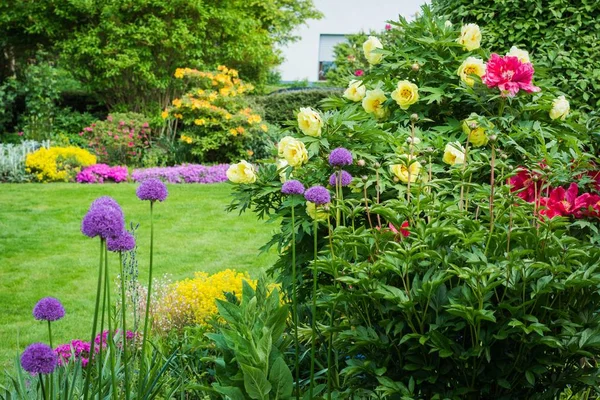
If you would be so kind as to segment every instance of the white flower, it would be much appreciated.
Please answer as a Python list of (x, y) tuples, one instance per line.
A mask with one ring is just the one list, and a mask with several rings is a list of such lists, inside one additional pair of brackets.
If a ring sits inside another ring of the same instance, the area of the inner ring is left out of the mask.
[(551, 120), (559, 119), (559, 118), (563, 121), (566, 119), (570, 111), (570, 105), (569, 101), (565, 98), (566, 97), (562, 95), (553, 100), (552, 107), (549, 113)]
[(506, 55), (507, 56), (513, 56), (518, 58), (521, 62), (526, 63), (531, 63), (529, 54), (526, 50), (522, 50), (516, 47), (517, 46), (512, 46), (510, 50)]

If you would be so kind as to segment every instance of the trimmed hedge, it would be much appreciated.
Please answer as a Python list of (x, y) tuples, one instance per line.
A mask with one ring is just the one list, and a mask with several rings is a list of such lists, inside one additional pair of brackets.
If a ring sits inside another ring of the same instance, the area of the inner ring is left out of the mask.
[(286, 122), (295, 120), (297, 111), (302, 107), (306, 107), (319, 108), (319, 104), (322, 100), (335, 95), (339, 96), (343, 94), (343, 89), (339, 88), (317, 88), (313, 89), (288, 89), (281, 91), (275, 92), (266, 96), (256, 98), (256, 102), (264, 108), (266, 121), (272, 124), (276, 124), (280, 126), (285, 126)]
[(600, 108), (600, 48), (598, 44), (600, 37), (600, 2), (595, 0), (433, 0), (434, 13), (444, 15), (454, 23), (477, 23), (483, 30), (483, 45), (501, 53), (508, 51), (512, 45), (528, 50), (531, 54), (536, 70), (548, 69), (545, 74), (550, 82), (569, 96), (573, 107), (580, 107), (587, 111)]

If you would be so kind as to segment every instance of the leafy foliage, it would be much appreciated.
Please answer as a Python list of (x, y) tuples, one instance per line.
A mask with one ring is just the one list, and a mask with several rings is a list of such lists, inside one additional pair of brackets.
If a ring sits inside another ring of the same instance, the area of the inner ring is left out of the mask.
[(363, 52), (362, 45), (369, 35), (377, 35), (373, 32), (368, 34), (362, 33), (346, 35), (347, 42), (338, 43), (334, 48), (334, 66), (327, 71), (326, 75), (327, 81), (334, 85), (341, 86), (346, 86), (349, 80), (353, 79), (363, 71), (367, 70), (369, 66)]
[(447, 17), (455, 23), (477, 23), (484, 29), (485, 45), (503, 52), (515, 45), (531, 52), (537, 66), (547, 70), (549, 82), (571, 97), (575, 105), (589, 111), (600, 108), (600, 98), (598, 94), (600, 87), (600, 70), (596, 67), (600, 59), (600, 50), (595, 44), (599, 41), (597, 21), (600, 16), (600, 3), (593, 0), (581, 0), (575, 1), (561, 0), (527, 1), (508, 0), (492, 2), (475, 2), (468, 0), (434, 0), (433, 5), (436, 13)]
[(282, 126), (295, 121), (297, 113), (300, 107), (306, 107), (319, 108), (319, 102), (331, 96), (340, 94), (341, 90), (333, 88), (320, 88), (318, 89), (296, 90), (288, 90), (274, 93), (258, 98), (257, 102), (262, 105), (265, 111), (265, 119), (270, 123)]
[[(541, 200), (553, 188), (576, 182), (594, 194), (598, 192), (588, 174), (597, 169), (595, 145), (585, 124), (593, 124), (574, 113), (563, 119), (551, 119), (549, 112), (558, 94), (535, 77), (540, 93), (521, 91), (512, 98), (472, 74), (472, 87), (456, 71), (470, 56), (490, 60), (490, 51), (478, 48), (468, 52), (457, 42), (461, 27), (448, 25), (425, 7), (421, 16), (411, 22), (396, 21), (382, 50), (383, 62), (370, 68), (362, 81), (367, 91), (362, 102), (335, 97), (325, 101), (321, 137), (294, 135), (304, 142), (310, 157), (307, 165), (279, 169), (273, 164), (261, 166), (255, 183), (236, 186), (231, 209), (254, 209), (259, 216), (281, 224), (281, 229), (265, 247), (277, 246), (282, 255), (272, 272), (279, 278), (287, 295), (296, 284), (304, 307), (316, 299), (318, 314), (301, 313), (301, 325), (317, 317), (317, 365), (324, 366), (317, 380), (328, 385), (336, 398), (515, 399), (553, 399), (568, 387), (575, 393), (597, 388), (599, 378), (596, 363), (600, 331), (597, 260), (600, 255), (597, 214), (579, 207), (586, 217), (576, 220), (566, 217), (546, 218)], [(326, 185), (334, 169), (326, 161), (331, 150), (338, 147), (348, 148), (356, 161), (345, 169), (355, 177), (349, 187), (328, 186), (335, 195), (329, 206), (318, 209), (323, 215), (316, 239), (312, 233), (314, 212), (281, 195), (281, 174), (301, 181), (307, 186)], [(507, 182), (523, 168), (541, 173), (530, 184), (537, 200), (524, 203), (517, 188)], [(297, 282), (291, 282), (291, 230), (297, 230), (296, 256), (301, 274)], [(385, 96), (377, 115), (367, 112), (369, 92), (379, 89)], [(311, 297), (311, 268), (318, 268), (318, 298)], [(313, 240), (317, 243), (318, 258), (313, 262)], [(399, 91), (398, 79), (407, 81)], [(291, 207), (297, 218), (292, 226)]]

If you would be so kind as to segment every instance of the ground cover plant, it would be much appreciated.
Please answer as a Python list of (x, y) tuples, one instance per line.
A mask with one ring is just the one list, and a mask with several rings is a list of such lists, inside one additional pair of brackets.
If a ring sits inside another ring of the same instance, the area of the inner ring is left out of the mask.
[[(148, 249), (149, 226), (142, 223), (148, 210), (138, 206), (134, 184), (104, 185), (88, 185), (58, 184), (46, 185), (24, 184), (14, 185), (2, 185), (0, 200), (0, 251), (2, 263), (0, 290), (0, 300), (7, 310), (0, 318), (0, 336), (4, 339), (0, 351), (0, 364), (3, 369), (12, 365), (13, 358), (29, 343), (46, 340), (47, 326), (32, 320), (31, 309), (41, 297), (59, 296), (67, 312), (65, 317), (53, 326), (53, 337), (55, 345), (68, 342), (73, 339), (89, 340), (96, 280), (89, 273), (97, 268), (97, 251), (83, 251), (89, 245), (80, 231), (81, 218), (92, 200), (103, 195), (110, 195), (119, 202), (130, 220), (140, 224), (137, 232), (140, 249)], [(169, 185), (170, 207), (165, 207), (155, 214), (156, 222), (161, 224), (163, 230), (155, 236), (160, 245), (155, 254), (155, 277), (160, 278), (168, 273), (173, 281), (193, 276), (198, 270), (212, 273), (231, 268), (257, 276), (257, 271), (271, 264), (274, 258), (271, 253), (256, 257), (257, 249), (269, 236), (270, 228), (256, 224), (253, 216), (238, 217), (223, 212), (231, 189), (223, 185)], [(142, 250), (138, 254), (141, 282), (147, 282), (147, 273), (148, 253)], [(244, 250), (227, 238), (236, 237), (245, 243)], [(184, 252), (180, 251), (182, 242), (189, 249)], [(49, 238), (48, 232), (61, 231)], [(197, 207), (200, 198), (202, 203), (201, 210)], [(118, 275), (114, 270), (113, 279)]]
[(370, 67), (362, 77), (350, 82), (344, 96), (323, 103), (328, 112), (300, 109), (297, 131), (279, 141), (277, 156), (286, 162), (265, 163), (257, 169), (245, 161), (232, 165), (227, 176), (237, 186), (231, 209), (254, 209), (259, 216), (281, 221), (281, 230), (267, 246), (277, 246), (282, 255), (272, 271), (291, 301), (297, 297), (294, 320), (299, 320), (295, 359), (301, 366), (296, 388), (299, 393), (330, 398), (446, 398), (553, 399), (566, 389), (576, 393), (596, 390), (599, 378), (596, 363), (600, 341), (597, 259), (599, 195), (597, 187), (597, 151), (584, 119), (570, 108), (568, 97), (537, 80), (535, 48), (505, 47), (482, 49), (483, 35), (477, 24), (462, 25), (434, 17), (426, 6), (414, 21), (392, 21), (385, 46), (377, 37), (368, 37), (362, 48)]

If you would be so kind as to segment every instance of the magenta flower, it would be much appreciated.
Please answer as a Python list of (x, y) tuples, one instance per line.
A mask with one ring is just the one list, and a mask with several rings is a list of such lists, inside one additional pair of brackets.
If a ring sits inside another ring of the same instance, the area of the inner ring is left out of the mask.
[(355, 76), (359, 77), (364, 75), (364, 71), (361, 69), (357, 69), (359, 70), (356, 70), (354, 74), (355, 74)]
[(540, 88), (533, 85), (532, 82), (534, 71), (533, 64), (521, 62), (517, 57), (511, 56), (503, 56), (493, 53), (486, 66), (486, 72), (482, 78), (483, 82), (490, 88), (496, 87), (500, 90), (503, 97), (513, 97), (522, 89), (529, 93), (540, 91)]
[(85, 368), (89, 361), (90, 343), (88, 342), (76, 339), (69, 343), (60, 345), (53, 350), (58, 357), (58, 365), (61, 366), (68, 364), (71, 360), (71, 358), (74, 354), (74, 361), (81, 360), (82, 366)]
[(392, 29), (392, 28), (391, 24), (386, 24), (385, 26), (385, 30), (388, 31)]
[(50, 346), (42, 343), (33, 343), (25, 349), (21, 356), (21, 365), (24, 370), (32, 374), (49, 374), (53, 372), (57, 366), (58, 360), (57, 356)]
[(51, 297), (47, 297), (41, 299), (35, 306), (33, 310), (33, 315), (36, 320), (55, 321), (60, 319), (65, 316), (65, 311), (63, 306), (59, 300), (55, 298)]
[(304, 194), (306, 200), (315, 204), (316, 205), (321, 205), (329, 203), (331, 199), (329, 191), (325, 187), (317, 185), (312, 187), (307, 190)]

